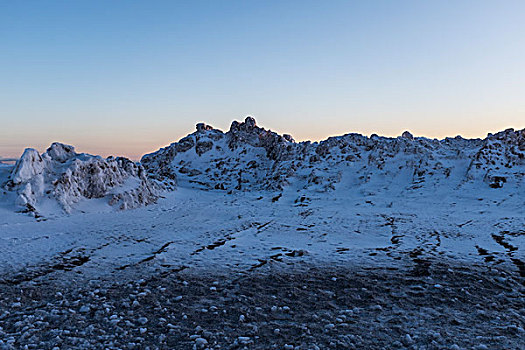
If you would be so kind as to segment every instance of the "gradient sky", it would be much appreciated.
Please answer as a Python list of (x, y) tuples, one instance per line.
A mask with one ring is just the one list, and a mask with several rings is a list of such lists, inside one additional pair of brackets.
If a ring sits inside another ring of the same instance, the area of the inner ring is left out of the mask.
[(394, 1), (306, 1), (22, 1), (0, 0), (0, 157), (18, 156), (25, 147), (34, 147), (42, 151), (54, 140), (76, 145), (77, 151), (106, 155), (125, 155), (136, 159), (193, 131), (195, 123), (202, 121), (222, 129), (228, 129), (231, 122), (252, 114), (261, 125), (276, 131), (290, 133), (298, 140), (320, 139), (349, 132), (395, 136), (407, 129), (418, 135), (441, 138), (447, 136), (485, 137), (487, 133), (511, 127), (525, 129), (525, 1)]

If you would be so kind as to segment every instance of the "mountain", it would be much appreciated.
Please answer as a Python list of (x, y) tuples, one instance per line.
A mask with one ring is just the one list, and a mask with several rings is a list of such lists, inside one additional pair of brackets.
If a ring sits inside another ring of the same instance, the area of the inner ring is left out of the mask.
[[(0, 165), (0, 310), (0, 349), (69, 347), (84, 348), (145, 348), (145, 344), (165, 348), (288, 348), (292, 349), (339, 348), (418, 348), (453, 349), (523, 349), (523, 296), (525, 292), (525, 218), (524, 175), (525, 131), (506, 130), (482, 139), (447, 138), (441, 141), (412, 136), (408, 131), (395, 138), (349, 134), (317, 142), (300, 142), (258, 126), (252, 117), (242, 122), (234, 122), (226, 133), (200, 122), (193, 133), (135, 163), (125, 158), (103, 158), (74, 152), (73, 147), (55, 143), (43, 154), (28, 148), (15, 165)], [(12, 211), (16, 201), (19, 210), (30, 212), (36, 219)], [(465, 329), (475, 329), (465, 337)]]
[(414, 137), (408, 131), (396, 139), (374, 135), (370, 137), (354, 134), (332, 137), (320, 142), (295, 142), (290, 135), (281, 135), (257, 126), (253, 118), (249, 117), (243, 122), (233, 121), (229, 131), (224, 132), (202, 123), (198, 124), (195, 132), (156, 152), (143, 156), (141, 162), (151, 178), (163, 183), (171, 189), (177, 184), (210, 190), (241, 191), (268, 190), (281, 191), (292, 182), (300, 191), (326, 192), (345, 188), (352, 191), (386, 191), (395, 189), (399, 193), (406, 191), (460, 191), (464, 186), (474, 185), (480, 188), (499, 188), (506, 186), (518, 189), (525, 173), (525, 130), (516, 131), (509, 129), (482, 139), (465, 139), (459, 136), (442, 140)]
[[(364, 197), (373, 196), (387, 202), (393, 198), (406, 198), (421, 195), (425, 197), (462, 196), (504, 188), (508, 196), (520, 195), (525, 171), (525, 129), (516, 131), (512, 129), (489, 135), (484, 139), (465, 139), (459, 136), (440, 140), (414, 136), (408, 131), (395, 138), (373, 135), (369, 137), (353, 133), (329, 138), (320, 142), (296, 142), (289, 134), (280, 135), (257, 125), (255, 119), (248, 117), (242, 122), (234, 121), (227, 133), (202, 123), (197, 124), (196, 131), (160, 150), (143, 156), (139, 164), (122, 157), (104, 159), (98, 156), (76, 153), (72, 146), (54, 143), (41, 156), (35, 149), (27, 149), (14, 166), (1, 165), (0, 180), (6, 198), (13, 198), (19, 210), (36, 213), (64, 211), (69, 214), (87, 200), (102, 198), (104, 203), (123, 209), (134, 208), (156, 202), (162, 191), (173, 191), (180, 187), (230, 194), (248, 192), (274, 193), (273, 197), (276, 202), (284, 191), (293, 192), (295, 201), (307, 201), (316, 194), (333, 192), (340, 196)], [(91, 210), (85, 205), (82, 210)]]

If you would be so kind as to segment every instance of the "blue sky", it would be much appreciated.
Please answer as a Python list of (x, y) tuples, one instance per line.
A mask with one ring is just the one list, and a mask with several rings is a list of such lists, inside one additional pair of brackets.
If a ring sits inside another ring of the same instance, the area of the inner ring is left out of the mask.
[(0, 1), (0, 156), (18, 156), (27, 145), (43, 150), (54, 140), (74, 144), (78, 150), (92, 153), (126, 155), (136, 159), (193, 131), (195, 123), (202, 121), (226, 130), (232, 120), (254, 115), (259, 124), (276, 131), (290, 133), (298, 140), (318, 139), (349, 132), (374, 133), (395, 136), (407, 128), (417, 135), (432, 137), (456, 136), (479, 137), (508, 127), (525, 128), (525, 1), (132, 1)]

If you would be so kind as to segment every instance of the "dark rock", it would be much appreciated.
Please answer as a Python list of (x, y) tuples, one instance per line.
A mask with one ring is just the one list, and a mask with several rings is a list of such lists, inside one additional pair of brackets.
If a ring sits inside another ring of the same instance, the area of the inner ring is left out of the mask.
[(207, 131), (214, 130), (214, 128), (213, 127), (208, 125), (204, 123), (199, 123), (196, 125), (196, 129), (199, 133)]
[(410, 140), (414, 140), (414, 138), (412, 134), (408, 131), (404, 131), (402, 134), (402, 138)]
[(195, 145), (195, 141), (193, 137), (191, 136), (186, 136), (177, 143), (176, 144), (176, 148), (177, 152), (185, 152), (194, 147)]
[(200, 156), (213, 148), (213, 142), (208, 140), (204, 140), (202, 141), (198, 141), (196, 145), (196, 153)]

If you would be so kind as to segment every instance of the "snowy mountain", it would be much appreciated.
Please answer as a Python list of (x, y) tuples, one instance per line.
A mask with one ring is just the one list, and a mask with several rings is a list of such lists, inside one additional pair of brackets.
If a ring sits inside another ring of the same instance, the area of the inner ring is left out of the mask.
[[(294, 201), (305, 202), (316, 194), (336, 192), (344, 196), (375, 196), (386, 201), (415, 194), (444, 196), (479, 191), (493, 191), (503, 187), (511, 196), (520, 193), (525, 173), (525, 130), (516, 131), (509, 129), (482, 139), (446, 138), (442, 140), (414, 137), (408, 131), (396, 138), (350, 134), (330, 138), (320, 142), (297, 142), (289, 135), (281, 135), (258, 126), (253, 118), (247, 117), (244, 122), (234, 121), (227, 133), (202, 123), (197, 124), (195, 132), (164, 148), (142, 157), (140, 165), (121, 157), (105, 159), (87, 154), (77, 154), (72, 146), (54, 143), (41, 156), (35, 149), (27, 149), (13, 167), (3, 164), (0, 170), (0, 182), (4, 191), (4, 199), (12, 200), (20, 210), (36, 214), (65, 212), (70, 213), (86, 200), (105, 198), (102, 202), (124, 209), (155, 203), (162, 189), (170, 191), (180, 187), (229, 193), (259, 191), (273, 193), (276, 202), (285, 190), (296, 192)], [(90, 206), (83, 205), (82, 211), (90, 211)]]
[[(0, 321), (0, 350), (4, 341), (7, 349), (40, 348), (137, 348), (147, 344), (164, 348), (204, 349), (208, 343), (223, 348), (291, 348), (282, 342), (307, 333), (296, 324), (306, 325), (320, 347), (309, 346), (310, 338), (300, 338), (293, 349), (378, 348), (400, 348), (467, 349), (523, 349), (523, 295), (525, 291), (525, 191), (525, 131), (506, 130), (483, 139), (447, 138), (441, 141), (412, 136), (408, 131), (396, 138), (347, 134), (316, 143), (300, 142), (257, 126), (251, 117), (224, 132), (201, 123), (193, 133), (163, 149), (143, 157), (140, 165), (124, 158), (106, 158), (76, 153), (71, 146), (55, 143), (43, 154), (28, 148), (15, 165), (0, 164)], [(38, 219), (14, 212), (15, 203)], [(47, 322), (33, 322), (37, 312)], [(475, 336), (465, 336), (465, 329), (474, 329)], [(349, 339), (348, 334), (365, 335)]]
[(74, 147), (54, 142), (41, 156), (36, 149), (27, 148), (14, 166), (9, 168), (10, 173), (3, 172), (4, 182), (2, 186), (5, 190), (6, 197), (14, 197), (15, 205), (21, 211), (30, 213), (38, 217), (42, 212), (63, 211), (70, 213), (78, 202), (85, 199), (105, 198), (108, 204), (117, 206), (121, 209), (132, 208), (153, 203), (158, 199), (158, 186), (147, 179), (143, 167), (125, 158), (120, 157), (104, 159), (98, 156), (76, 153)]
[(141, 161), (150, 176), (173, 187), (175, 183), (175, 179), (180, 178), (183, 185), (189, 184), (202, 186), (207, 189), (235, 190), (254, 189), (281, 189), (287, 176), (291, 175), (289, 167), (294, 158), (298, 158), (298, 148), (291, 136), (287, 135), (282, 136), (257, 126), (253, 118), (249, 117), (243, 123), (233, 122), (229, 131), (225, 133), (203, 123), (197, 124), (197, 131), (187, 136), (175, 143), (154, 153), (143, 156)]
[(518, 190), (525, 173), (525, 130), (517, 131), (509, 129), (483, 139), (464, 139), (459, 136), (442, 140), (414, 137), (408, 131), (398, 138), (390, 138), (373, 135), (369, 137), (357, 134), (348, 134), (313, 143), (309, 142), (296, 143), (290, 135), (281, 135), (257, 126), (253, 118), (249, 117), (242, 123), (234, 121), (226, 133), (205, 124), (198, 124), (195, 132), (159, 151), (144, 156), (141, 161), (150, 176), (172, 188), (176, 185), (177, 181), (182, 185), (212, 190), (243, 191), (267, 189), (280, 191), (293, 181), (303, 191), (325, 192), (341, 189), (346, 183), (351, 191), (376, 192), (395, 189), (401, 194), (406, 191), (460, 191), (465, 186), (474, 184), (481, 189), (508, 186)]

